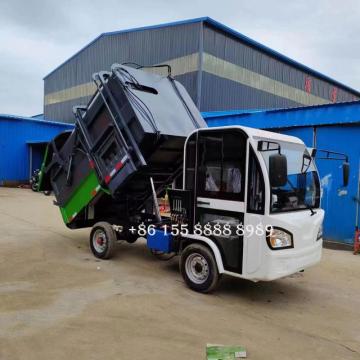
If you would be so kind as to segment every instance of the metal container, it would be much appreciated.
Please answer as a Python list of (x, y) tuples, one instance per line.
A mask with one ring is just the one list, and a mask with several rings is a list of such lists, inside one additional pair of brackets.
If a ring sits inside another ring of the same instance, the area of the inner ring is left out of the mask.
[(171, 77), (171, 70), (168, 66), (168, 76), (161, 76), (123, 65), (113, 64), (111, 72), (102, 72), (92, 75), (98, 91), (86, 107), (75, 107), (76, 125), (72, 134), (63, 134), (52, 141), (46, 162), (45, 172), (48, 176), (58, 204), (62, 210), (64, 221), (68, 224), (73, 223), (74, 227), (88, 226), (90, 218), (108, 217), (112, 211), (117, 218), (119, 212), (129, 215), (139, 212), (145, 205), (152, 193), (151, 180), (157, 193), (161, 193), (181, 172), (184, 142), (188, 134), (195, 129), (206, 126), (205, 122), (183, 86)]

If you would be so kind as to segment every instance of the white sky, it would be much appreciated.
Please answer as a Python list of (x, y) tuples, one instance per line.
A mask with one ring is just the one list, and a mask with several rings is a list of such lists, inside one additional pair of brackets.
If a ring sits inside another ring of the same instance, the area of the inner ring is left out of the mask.
[(219, 1), (207, 0), (139, 0), (135, 1), (111, 0), (102, 1), (68, 0), (0, 0), (0, 113), (27, 115), (34, 115), (43, 111), (43, 77), (102, 32), (118, 30), (204, 16), (208, 16), (264, 44), (347, 85), (360, 90), (360, 0), (300, 0), (296, 1), (282, 0), (225, 0)]

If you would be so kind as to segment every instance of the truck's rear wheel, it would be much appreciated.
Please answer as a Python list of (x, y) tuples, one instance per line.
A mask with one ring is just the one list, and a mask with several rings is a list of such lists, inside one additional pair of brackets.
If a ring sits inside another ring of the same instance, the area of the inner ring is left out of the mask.
[(199, 292), (206, 293), (213, 291), (216, 287), (220, 278), (216, 262), (213, 254), (206, 246), (199, 244), (191, 244), (186, 247), (181, 254), (180, 263), (180, 270), (186, 284), (192, 289)]
[(97, 222), (93, 227), (90, 236), (90, 246), (91, 250), (96, 257), (102, 259), (107, 259), (111, 258), (114, 254), (116, 247), (117, 239), (116, 234), (112, 227), (110, 223), (104, 222)]

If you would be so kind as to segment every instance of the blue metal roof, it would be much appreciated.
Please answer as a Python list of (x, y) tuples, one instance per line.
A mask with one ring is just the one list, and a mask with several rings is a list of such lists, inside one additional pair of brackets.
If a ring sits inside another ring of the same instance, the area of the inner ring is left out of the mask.
[(44, 114), (42, 113), (40, 114), (38, 114), (31, 116), (31, 118), (44, 119)]
[(260, 50), (272, 56), (314, 76), (325, 80), (351, 92), (359, 96), (360, 92), (328, 76), (321, 73), (286, 56), (260, 43), (209, 17), (200, 17), (196, 18), (154, 25), (141, 27), (110, 32), (106, 32), (101, 34), (88, 44), (82, 48), (72, 56), (57, 67), (43, 78), (44, 80), (62, 66), (90, 46), (95, 42), (102, 37), (132, 32), (162, 28), (200, 22), (204, 22), (237, 38), (243, 42)]
[(245, 111), (241, 110), (237, 111), (210, 112), (202, 113), (209, 126), (213, 127), (216, 126), (240, 125), (264, 129), (316, 126), (342, 124), (360, 123), (360, 100), (354, 102), (350, 102), (302, 107), (284, 109), (264, 110), (266, 111), (256, 110)]
[(220, 111), (216, 111), (202, 112), (202, 116), (205, 118), (215, 118), (226, 117), (234, 115), (240, 115), (245, 114), (249, 115), (250, 114), (259, 112), (263, 112), (265, 110), (257, 109), (246, 109), (242, 110), (236, 110)]
[(42, 118), (36, 117), (27, 117), (14, 115), (4, 114), (0, 114), (0, 121), (4, 119), (8, 120), (21, 121), (28, 121), (32, 122), (41, 123), (59, 126), (70, 128), (72, 128), (75, 126), (72, 124), (54, 121), (46, 120)]

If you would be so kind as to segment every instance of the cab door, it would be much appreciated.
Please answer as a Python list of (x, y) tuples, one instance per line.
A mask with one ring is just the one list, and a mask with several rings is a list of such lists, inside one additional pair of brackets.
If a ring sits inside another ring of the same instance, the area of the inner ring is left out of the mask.
[[(247, 135), (240, 129), (230, 128), (228, 129), (213, 129), (200, 130), (197, 135), (197, 153), (195, 177), (195, 191), (194, 195), (195, 205), (195, 227), (200, 225), (204, 236), (211, 238), (217, 245), (221, 253), (225, 270), (242, 274), (243, 268), (243, 237), (241, 229), (244, 221), (245, 205), (244, 201), (245, 193), (246, 161)], [(226, 230), (226, 226), (230, 230), (230, 234)], [(207, 224), (207, 233), (204, 231)], [(219, 226), (216, 231), (215, 225)]]
[(265, 188), (264, 177), (255, 151), (249, 143), (248, 148), (248, 174), (247, 197), (246, 204), (247, 207), (244, 221), (250, 232), (245, 232), (244, 249), (244, 265), (243, 263), (244, 272), (248, 275), (255, 273), (261, 265), (262, 257), (264, 253), (264, 248), (267, 247), (266, 240), (266, 223), (264, 223), (265, 205)]

